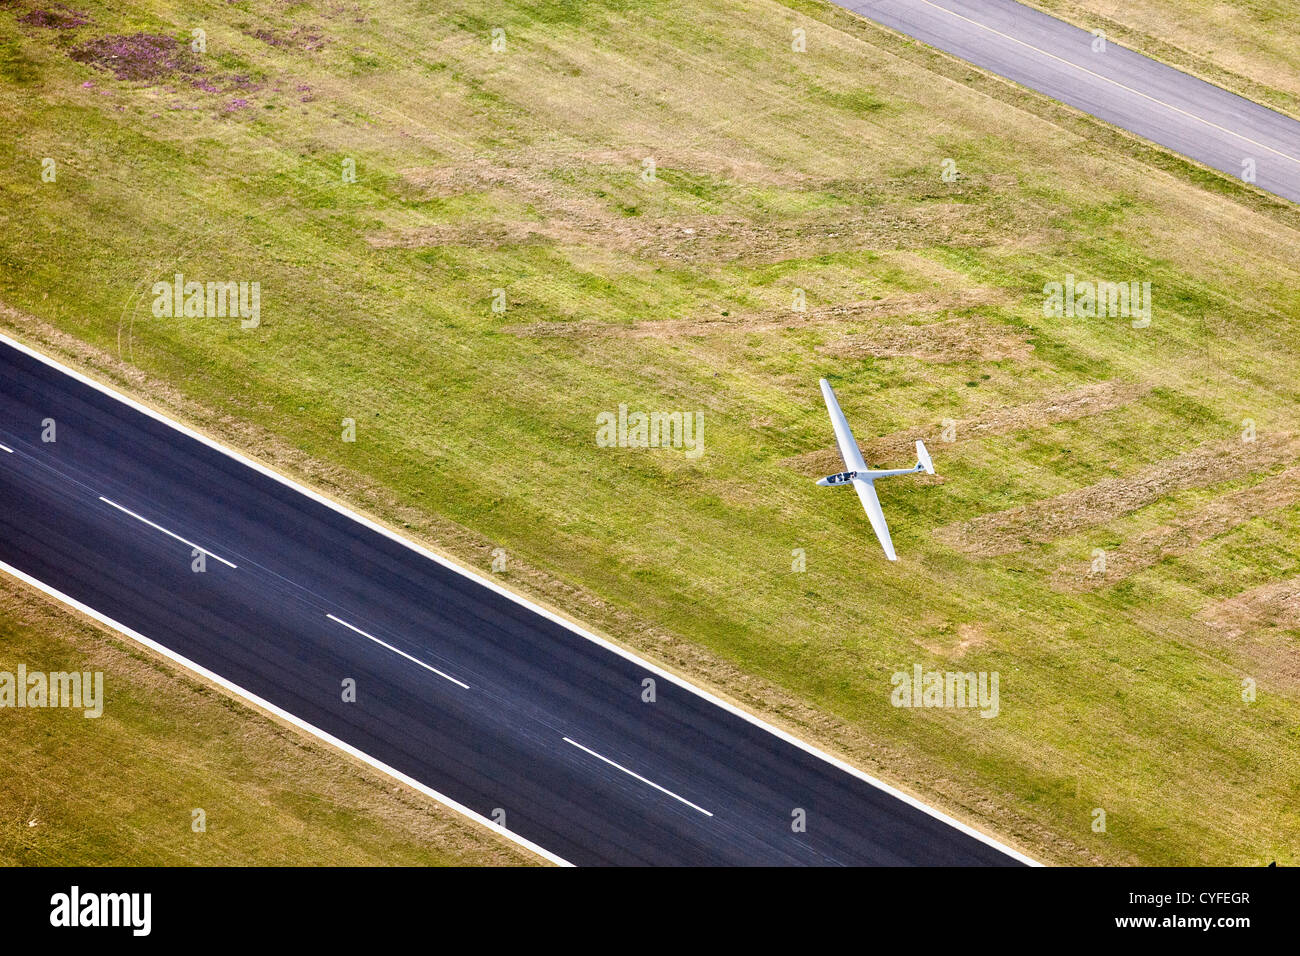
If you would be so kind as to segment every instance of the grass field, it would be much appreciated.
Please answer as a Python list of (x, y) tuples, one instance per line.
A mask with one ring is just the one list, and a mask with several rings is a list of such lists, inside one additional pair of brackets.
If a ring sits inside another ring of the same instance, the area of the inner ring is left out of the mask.
[[(0, 588), (0, 669), (13, 673), (20, 661), (31, 671), (102, 671), (104, 704), (98, 719), (70, 710), (5, 710), (4, 746), (0, 750), (0, 865), (521, 865), (540, 861), (421, 795), (226, 697), (220, 690), (175, 672), (170, 664), (47, 600), (21, 584)], [(197, 831), (194, 810), (204, 811)]]
[[(1297, 666), (1300, 508), (1296, 503), (1300, 210), (820, 3), (644, 0), (246, 3), (75, 5), (89, 23), (42, 27), (24, 1), (0, 13), (0, 322), (7, 329), (481, 568), (504, 547), (510, 583), (1048, 862), (1162, 864), (1300, 862), (1300, 670)], [(811, 482), (839, 468), (816, 382), (830, 376), (871, 465), (910, 465), (909, 439), (927, 438), (940, 476), (881, 485), (901, 561), (884, 562), (855, 496)], [(1001, 713), (891, 707), (891, 674), (914, 667), (1000, 673)], [(155, 318), (150, 286), (179, 272), (192, 279), (261, 282), (260, 326), (223, 318)], [(596, 417), (623, 404), (634, 410), (703, 412), (705, 454), (599, 446)], [(1152, 283), (1153, 319), (1044, 317), (1044, 285), (1068, 277)], [(161, 42), (111, 61), (100, 37), (144, 33), (184, 40), (204, 28), (205, 54)], [(5, 760), (33, 745), (4, 736)], [(356, 442), (341, 442), (343, 418), (356, 420)], [(807, 52), (791, 50), (793, 29), (806, 30)]]
[(1105, 30), (1109, 38), (1294, 116), (1300, 114), (1300, 7), (1290, 0), (1029, 0), (1030, 4), (1086, 28)]

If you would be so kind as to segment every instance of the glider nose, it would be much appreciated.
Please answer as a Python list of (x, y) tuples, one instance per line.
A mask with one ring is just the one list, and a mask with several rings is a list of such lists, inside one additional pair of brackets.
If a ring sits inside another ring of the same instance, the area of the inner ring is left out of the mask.
[(830, 485), (829, 478), (824, 478), (817, 480), (816, 485), (825, 487)]

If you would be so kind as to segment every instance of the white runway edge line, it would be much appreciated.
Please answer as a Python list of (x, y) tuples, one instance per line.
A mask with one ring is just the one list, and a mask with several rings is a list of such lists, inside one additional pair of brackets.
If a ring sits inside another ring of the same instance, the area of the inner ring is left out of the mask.
[[(1227, 134), (1251, 145), (1259, 147), (1293, 163), (1300, 164), (1300, 159), (1214, 122), (1084, 67), (1080, 64), (1047, 51), (934, 2), (930, 0), (919, 0), (924, 4), (1021, 46), (1050, 58), (1142, 98)], [(870, 19), (869, 13), (854, 9), (853, 12)], [(1130, 50), (1141, 55), (1138, 51)]]
[(328, 618), (381, 646), (401, 656), (451, 682), (468, 691), (469, 686), (432, 666), (364, 631), (330, 613)]
[(712, 818), (712, 813), (675, 793), (588, 748), (566, 736), (563, 740), (588, 754), (625, 773), (639, 781), (673, 798), (699, 812)]
[(1, 560), (0, 570), (102, 623), (263, 710), (268, 712), (432, 799), (457, 813), (477, 822), (499, 835), (557, 865), (569, 867), (571, 863), (548, 850), (517, 834), (513, 833), (491, 820), (338, 738), (213, 672)]
[[(78, 381), (280, 483), (506, 598), (680, 687), (874, 787), (1027, 865), (1042, 866), (1039, 862), (882, 781), (674, 674), (595, 634), (466, 567), (460, 565), (284, 475), (174, 420), (98, 381), (0, 332), (0, 342), (73, 378)], [(466, 812), (476, 820), (486, 822), (499, 832), (501, 828), (471, 811)], [(451, 801), (438, 797), (447, 805), (457, 807)], [(385, 769), (404, 781), (410, 779)], [(374, 759), (367, 756), (366, 761), (379, 766)], [(549, 860), (553, 857), (548, 851), (541, 851)]]
[(155, 529), (228, 566), (233, 569), (238, 568), (235, 564), (147, 519), (140, 515), (100, 495), (99, 500)]

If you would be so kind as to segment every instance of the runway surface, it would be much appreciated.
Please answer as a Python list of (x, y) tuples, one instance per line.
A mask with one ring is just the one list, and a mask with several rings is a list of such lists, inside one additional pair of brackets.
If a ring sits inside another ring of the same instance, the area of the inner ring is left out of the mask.
[[(1013, 865), (1025, 859), (771, 731), (629, 656), (616, 652), (465, 572), (455, 569), (0, 340), (0, 561), (453, 801), (511, 831), (570, 864)], [(344, 679), (355, 680), (356, 702), (343, 701)], [(655, 681), (655, 703), (643, 702), (644, 680)], [(55, 442), (41, 441), (46, 419), (55, 421)], [(106, 683), (106, 713), (114, 706), (111, 679)], [(806, 816), (806, 832), (794, 831), (798, 810)]]
[(1109, 41), (1102, 52), (1093, 51), (1093, 34), (1011, 0), (833, 0), (836, 4), (1231, 175), (1241, 177), (1248, 161), (1253, 163), (1256, 186), (1300, 203), (1300, 122)]

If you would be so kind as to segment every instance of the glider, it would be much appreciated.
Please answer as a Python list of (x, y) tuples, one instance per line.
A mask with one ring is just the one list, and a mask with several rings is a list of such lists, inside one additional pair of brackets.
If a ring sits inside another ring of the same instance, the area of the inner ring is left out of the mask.
[(890, 470), (872, 470), (868, 469), (829, 382), (823, 378), (820, 385), (831, 420), (838, 447), (847, 470), (818, 480), (818, 486), (833, 486), (851, 483), (855, 488), (887, 557), (891, 561), (897, 560), (881, 505), (874, 488), (874, 480), (883, 477), (922, 472), (934, 474), (932, 461), (922, 441), (916, 440), (918, 462), (914, 467)]

